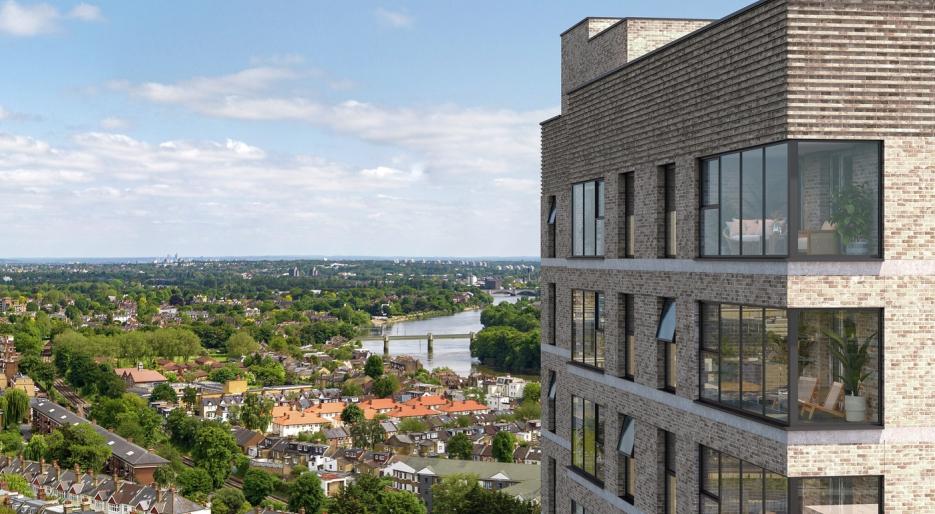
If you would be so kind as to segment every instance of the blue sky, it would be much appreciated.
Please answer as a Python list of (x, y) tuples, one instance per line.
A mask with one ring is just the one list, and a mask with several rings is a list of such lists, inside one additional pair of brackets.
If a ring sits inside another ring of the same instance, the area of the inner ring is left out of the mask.
[(183, 255), (534, 255), (538, 253), (538, 122), (559, 112), (559, 33), (586, 16), (721, 17), (746, 5), (741, 1), (445, 2), (259, 2), (255, 1), (51, 2), (0, 0), (0, 60), (5, 80), (0, 81), (0, 200), (6, 220), (0, 224), (0, 258)]

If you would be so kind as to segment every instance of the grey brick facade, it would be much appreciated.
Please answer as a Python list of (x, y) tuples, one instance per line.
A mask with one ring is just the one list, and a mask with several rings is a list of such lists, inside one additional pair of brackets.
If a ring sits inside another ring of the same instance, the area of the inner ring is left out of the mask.
[[(562, 34), (562, 114), (542, 123), (542, 381), (557, 374), (556, 432), (543, 429), (544, 464), (556, 459), (554, 484), (549, 465), (543, 465), (542, 512), (570, 512), (572, 500), (590, 512), (662, 512), (663, 472), (659, 462), (659, 429), (677, 435), (677, 513), (700, 513), (699, 444), (789, 478), (883, 476), (882, 512), (935, 513), (935, 214), (935, 4), (932, 0), (764, 0), (718, 21), (588, 18)], [(849, 429), (796, 430), (699, 402), (699, 305), (701, 301), (795, 309), (836, 307), (882, 309), (882, 425)], [(700, 158), (782, 140), (882, 140), (882, 259), (714, 259), (699, 257)], [(606, 350), (603, 371), (571, 363), (573, 289), (603, 291)], [(572, 184), (602, 178), (605, 185), (604, 258), (572, 256)], [(572, 394), (600, 404), (605, 414), (603, 483), (572, 470)], [(677, 306), (677, 386), (675, 394), (660, 390), (660, 358), (656, 332), (661, 298), (674, 298)], [(636, 418), (636, 489), (632, 505), (617, 496), (619, 414)], [(660, 166), (675, 163), (678, 256), (662, 259), (663, 222)], [(636, 372), (632, 381), (625, 379), (620, 354), (620, 294), (632, 295), (636, 340)], [(635, 174), (635, 258), (623, 258), (621, 173)], [(557, 208), (555, 225), (548, 224), (552, 197)], [(543, 420), (550, 418), (550, 401), (543, 400)]]

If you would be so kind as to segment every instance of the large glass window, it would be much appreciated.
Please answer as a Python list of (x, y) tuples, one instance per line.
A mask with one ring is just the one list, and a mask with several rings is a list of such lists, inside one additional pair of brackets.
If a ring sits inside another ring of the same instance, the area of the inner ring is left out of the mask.
[(880, 309), (787, 310), (767, 307), (703, 303), (701, 307), (700, 360), (700, 398), (786, 424), (831, 424), (843, 422), (880, 424), (880, 385), (879, 381), (881, 316)]
[(573, 256), (604, 256), (604, 180), (596, 180), (573, 185), (572, 198), (572, 230)]
[(662, 346), (660, 351), (661, 361), (661, 366), (662, 388), (668, 391), (675, 392), (677, 385), (677, 357), (676, 336), (676, 302), (672, 299), (666, 299), (664, 302), (657, 329), (656, 337)]
[(635, 449), (636, 424), (634, 418), (627, 416), (621, 418), (620, 431), (618, 442), (618, 495), (626, 501), (633, 504), (636, 488), (636, 472)]
[(805, 423), (824, 423), (849, 422), (880, 423), (880, 415), (880, 311), (876, 309), (830, 309), (826, 310), (803, 310), (798, 313), (797, 348), (798, 352), (796, 380), (800, 422)]
[(635, 374), (636, 360), (635, 335), (635, 322), (633, 308), (633, 295), (627, 294), (619, 294), (618, 299), (619, 314), (618, 317), (618, 375), (624, 378), (633, 379)]
[(604, 306), (604, 296), (601, 292), (581, 290), (572, 290), (572, 305), (573, 309), (572, 320), (573, 329), (572, 338), (572, 360), (603, 369), (605, 361), (605, 344), (604, 329), (605, 325)]
[[(880, 222), (879, 209), (881, 170), (881, 143), (873, 141), (792, 141), (703, 159), (701, 163), (700, 212), (700, 252), (702, 256), (787, 256), (790, 251), (799, 256), (830, 256), (875, 257), (880, 255)], [(789, 204), (798, 205), (790, 212)]]
[(793, 480), (795, 494), (793, 498), (797, 512), (807, 513), (812, 512), (853, 512), (882, 513), (882, 477), (876, 476), (858, 476), (856, 477), (838, 477), (802, 478)]
[(701, 493), (700, 512), (704, 514), (728, 514), (753, 513), (788, 514), (788, 478), (707, 447), (701, 446), (700, 457), (700, 489)]
[(797, 252), (801, 255), (829, 255), (874, 256), (879, 254), (879, 225), (880, 147), (879, 142), (800, 142), (797, 146), (799, 182), (798, 186), (800, 228), (798, 234)]
[(601, 408), (597, 403), (572, 395), (572, 465), (579, 471), (589, 476), (598, 482), (603, 483), (604, 433), (604, 421)]

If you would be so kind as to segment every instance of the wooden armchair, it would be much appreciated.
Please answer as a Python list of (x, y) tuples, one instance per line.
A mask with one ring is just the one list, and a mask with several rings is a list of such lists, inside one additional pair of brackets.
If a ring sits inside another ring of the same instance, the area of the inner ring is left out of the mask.
[(843, 384), (839, 382), (833, 382), (823, 403), (819, 404), (811, 401), (805, 401), (799, 400), (800, 410), (800, 415), (804, 415), (804, 413), (808, 412), (808, 419), (811, 420), (816, 410), (838, 417), (845, 417), (845, 412), (840, 408), (840, 404), (843, 393)]

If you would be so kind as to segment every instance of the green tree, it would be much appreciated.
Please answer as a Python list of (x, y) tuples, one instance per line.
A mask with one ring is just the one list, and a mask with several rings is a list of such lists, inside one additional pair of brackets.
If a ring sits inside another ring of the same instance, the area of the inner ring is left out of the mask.
[(197, 400), (197, 389), (190, 386), (188, 386), (183, 389), (182, 394), (182, 400), (186, 405), (188, 409), (194, 409), (194, 406)]
[(17, 427), (26, 420), (29, 413), (29, 398), (23, 390), (16, 388), (8, 388), (3, 394), (3, 422), (4, 428)]
[(381, 398), (386, 398), (392, 396), (395, 392), (399, 390), (400, 386), (398, 379), (393, 375), (384, 375), (375, 380), (374, 379), (372, 390), (373, 394)]
[(352, 425), (349, 431), (355, 445), (360, 448), (373, 448), (378, 444), (383, 442), (385, 437), (385, 432), (379, 421), (375, 419), (371, 420), (364, 419)]
[(364, 370), (365, 374), (375, 380), (383, 375), (384, 371), (383, 366), (384, 366), (383, 359), (377, 355), (371, 355), (366, 361)]
[(243, 493), (252, 506), (260, 505), (274, 490), (278, 483), (278, 479), (269, 473), (258, 469), (250, 469), (245, 473), (243, 484)]
[(173, 387), (167, 383), (160, 383), (154, 387), (150, 397), (150, 401), (163, 401), (175, 404), (178, 400), (178, 396)]
[(167, 487), (177, 483), (177, 474), (172, 465), (164, 465), (157, 468), (154, 472), (154, 479), (157, 484), (162, 487)]
[(342, 411), (340, 416), (343, 423), (351, 425), (355, 424), (364, 419), (364, 413), (357, 404), (348, 404)]
[(252, 354), (257, 351), (260, 347), (259, 345), (249, 333), (245, 331), (234, 333), (227, 341), (226, 346), (228, 356), (233, 359), (237, 359), (243, 356)]
[(90, 468), (97, 471), (101, 470), (104, 464), (111, 454), (111, 450), (103, 436), (97, 433), (90, 424), (77, 424), (75, 425), (64, 425), (56, 429), (47, 437), (48, 449), (48, 456), (53, 460), (57, 460), (63, 468), (72, 468), (77, 464), (82, 469)]
[(449, 457), (464, 460), (469, 460), (472, 458), (473, 450), (473, 444), (469, 438), (461, 431), (450, 438), (446, 444), (446, 450)]
[(377, 514), (426, 514), (426, 507), (419, 498), (415, 494), (405, 491), (388, 490), (384, 492), (376, 510)]
[(288, 489), (288, 507), (290, 512), (299, 512), (300, 508), (304, 509), (306, 514), (317, 514), (324, 503), (325, 498), (319, 477), (314, 472), (305, 472), (295, 479)]
[(399, 424), (398, 429), (400, 433), (424, 432), (428, 429), (428, 425), (421, 420), (413, 417), (409, 417), (402, 420)]
[(514, 462), (513, 456), (516, 442), (513, 434), (504, 430), (500, 430), (494, 437), (492, 443), (492, 453), (494, 458), (499, 462), (510, 463)]
[(48, 444), (45, 436), (41, 434), (33, 434), (24, 449), (24, 458), (30, 460), (37, 461), (47, 456), (48, 451)]
[(184, 469), (178, 476), (177, 479), (181, 494), (186, 497), (200, 494), (207, 495), (216, 489), (215, 485), (209, 472), (203, 468), (198, 467)]
[(432, 487), (433, 514), (467, 514), (463, 507), (469, 492), (478, 485), (478, 476), (473, 474), (453, 474), (446, 477)]
[(22, 494), (27, 497), (32, 498), (36, 496), (30, 484), (23, 475), (15, 473), (0, 473), (0, 482), (4, 482), (6, 484), (4, 489)]
[(364, 393), (362, 386), (356, 382), (350, 381), (346, 381), (342, 384), (341, 391), (342, 396), (358, 397), (363, 395)]
[(535, 402), (540, 402), (541, 386), (539, 382), (529, 382), (524, 386), (523, 393), (522, 401), (524, 402), (528, 401)]
[(240, 410), (240, 422), (243, 427), (250, 429), (265, 432), (268, 428), (272, 420), (272, 410), (275, 402), (270, 398), (253, 393), (248, 393), (245, 398)]
[(240, 514), (246, 511), (249, 506), (246, 501), (244, 493), (237, 489), (226, 487), (217, 491), (212, 498), (211, 509), (211, 514)]
[(463, 512), (468, 513), (501, 514), (538, 514), (539, 510), (537, 506), (531, 502), (521, 500), (498, 491), (487, 490), (476, 484), (464, 497)]
[(229, 476), (231, 471), (231, 465), (236, 455), (241, 453), (229, 429), (224, 425), (211, 422), (202, 422), (196, 433), (191, 455), (197, 466), (207, 471), (215, 488), (220, 487)]
[(23, 439), (18, 429), (12, 429), (0, 432), (0, 452), (9, 456), (18, 455), (23, 448)]

